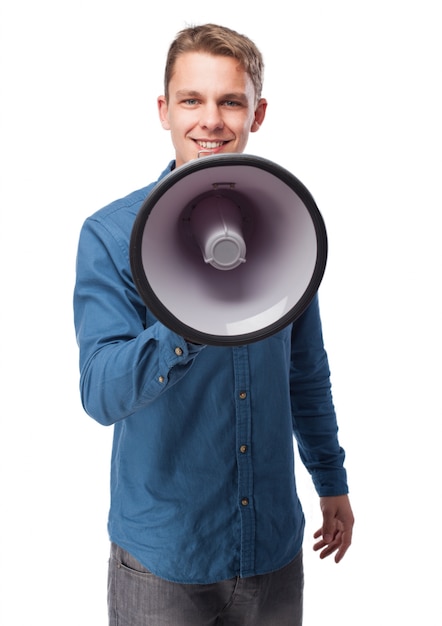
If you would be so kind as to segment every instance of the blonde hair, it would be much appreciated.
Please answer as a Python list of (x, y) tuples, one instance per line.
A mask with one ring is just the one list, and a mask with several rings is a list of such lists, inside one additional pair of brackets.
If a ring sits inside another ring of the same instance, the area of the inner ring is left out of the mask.
[(229, 28), (213, 24), (206, 24), (198, 26), (189, 27), (180, 31), (171, 44), (167, 56), (164, 77), (164, 91), (167, 102), (169, 98), (169, 84), (173, 74), (176, 61), (181, 54), (188, 52), (203, 52), (215, 55), (227, 56), (237, 59), (242, 68), (249, 74), (255, 89), (256, 102), (261, 96), (263, 84), (264, 64), (262, 54), (254, 43), (247, 37)]

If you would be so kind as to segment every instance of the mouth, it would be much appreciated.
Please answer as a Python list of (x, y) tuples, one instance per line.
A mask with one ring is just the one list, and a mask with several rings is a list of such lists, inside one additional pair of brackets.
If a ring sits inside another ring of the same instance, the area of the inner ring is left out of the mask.
[(225, 141), (219, 141), (199, 140), (195, 140), (195, 142), (200, 149), (202, 150), (206, 150), (215, 151), (221, 148), (226, 144), (229, 142)]

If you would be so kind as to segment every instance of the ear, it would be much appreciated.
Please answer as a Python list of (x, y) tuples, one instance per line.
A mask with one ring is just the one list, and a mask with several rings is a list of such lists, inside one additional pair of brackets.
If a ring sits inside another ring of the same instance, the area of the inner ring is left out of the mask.
[(254, 120), (251, 127), (251, 132), (257, 132), (262, 124), (264, 120), (266, 112), (267, 107), (267, 103), (266, 99), (262, 98), (259, 101), (257, 106), (255, 110), (255, 115)]
[(162, 125), (165, 130), (170, 130), (170, 126), (168, 118), (168, 107), (167, 102), (165, 96), (160, 96), (157, 98), (157, 102), (159, 117)]

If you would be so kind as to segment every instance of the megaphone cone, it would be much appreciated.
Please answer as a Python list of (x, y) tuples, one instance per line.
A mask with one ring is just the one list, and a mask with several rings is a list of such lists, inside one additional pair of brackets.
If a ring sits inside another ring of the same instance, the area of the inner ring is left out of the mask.
[(311, 194), (301, 182), (286, 169), (267, 159), (247, 154), (223, 154), (209, 156), (189, 162), (170, 173), (156, 185), (143, 204), (134, 222), (130, 245), (130, 260), (134, 282), (146, 306), (164, 325), (193, 342), (219, 346), (242, 345), (263, 339), (279, 331), (298, 318), (311, 302), (323, 278), (327, 256), (327, 236), (323, 219)]

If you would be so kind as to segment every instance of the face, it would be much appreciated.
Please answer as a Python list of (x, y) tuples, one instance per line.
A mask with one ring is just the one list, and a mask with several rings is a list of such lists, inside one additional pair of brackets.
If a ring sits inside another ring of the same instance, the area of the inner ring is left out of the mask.
[(250, 76), (238, 65), (238, 61), (233, 58), (196, 52), (186, 52), (177, 58), (174, 70), (169, 86), (169, 102), (162, 95), (158, 99), (159, 114), (163, 128), (170, 131), (176, 154), (176, 167), (198, 157), (200, 151), (213, 154), (224, 153), (242, 153), (245, 149), (250, 132), (256, 132), (264, 119), (267, 102), (263, 99), (256, 103), (255, 90)]

